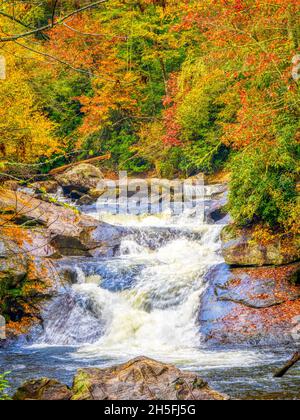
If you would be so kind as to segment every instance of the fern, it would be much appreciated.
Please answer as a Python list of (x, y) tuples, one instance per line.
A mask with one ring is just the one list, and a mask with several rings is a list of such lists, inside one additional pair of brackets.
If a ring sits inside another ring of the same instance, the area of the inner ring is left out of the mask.
[(6, 379), (10, 372), (6, 372), (2, 374), (0, 374), (0, 400), (11, 400), (11, 399), (6, 393), (6, 392), (10, 387), (9, 381)]

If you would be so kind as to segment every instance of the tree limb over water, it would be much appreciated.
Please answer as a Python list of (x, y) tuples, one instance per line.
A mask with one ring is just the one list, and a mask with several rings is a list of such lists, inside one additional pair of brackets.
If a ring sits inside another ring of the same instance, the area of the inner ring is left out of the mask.
[(273, 376), (276, 378), (282, 378), (299, 360), (300, 362), (300, 352), (296, 352), (290, 361), (281, 369)]

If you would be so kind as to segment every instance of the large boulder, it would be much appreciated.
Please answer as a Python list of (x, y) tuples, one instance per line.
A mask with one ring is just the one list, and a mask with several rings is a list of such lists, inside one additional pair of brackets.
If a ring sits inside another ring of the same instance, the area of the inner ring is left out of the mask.
[[(62, 257), (73, 256), (95, 257), (113, 255), (118, 248), (122, 230), (83, 215), (71, 208), (65, 207), (42, 201), (32, 196), (16, 191), (0, 189), (0, 314), (5, 316), (7, 339), (14, 338), (18, 335), (28, 333), (31, 327), (42, 322), (41, 315), (41, 310), (46, 300), (56, 295), (63, 276), (59, 272), (59, 261)], [(0, 340), (0, 347), (6, 343)]]
[(203, 339), (210, 345), (290, 345), (296, 347), (298, 339), (300, 345), (300, 286), (299, 281), (300, 263), (290, 265), (279, 267), (245, 268), (230, 268), (224, 264), (216, 266), (207, 275), (208, 286), (201, 300), (199, 316), (199, 324)]
[[(95, 190), (98, 191), (98, 196), (105, 191), (104, 183), (102, 187), (103, 176), (102, 172), (96, 167), (90, 164), (79, 164), (68, 170), (64, 173), (56, 176), (55, 178), (59, 185), (62, 187), (65, 194), (70, 196), (75, 199), (79, 199), (83, 196), (87, 194), (92, 190), (95, 195)], [(99, 191), (99, 185), (101, 191)]]
[(251, 229), (236, 229), (231, 225), (224, 228), (221, 235), (222, 243), (222, 252), (226, 263), (232, 266), (257, 266), (282, 265), (297, 262), (300, 258), (300, 236), (288, 234), (283, 236), (277, 235), (268, 238), (266, 241), (258, 239), (257, 237)]
[(80, 370), (75, 377), (72, 388), (70, 389), (63, 385), (56, 382), (45, 379), (35, 381), (31, 381), (23, 385), (17, 392), (14, 397), (15, 400), (41, 400), (45, 399), (52, 400), (61, 400), (65, 399), (78, 400), (225, 400), (229, 398), (211, 389), (197, 374), (189, 372), (182, 371), (172, 365), (164, 364), (148, 358), (141, 357), (118, 366), (102, 369), (93, 368)]
[(74, 209), (67, 207), (60, 206), (40, 200), (23, 193), (0, 189), (0, 218), (10, 217), (14, 224), (21, 226), (25, 226), (22, 246), (27, 252), (44, 257), (59, 256), (104, 256), (113, 254), (120, 242), (120, 238), (121, 230), (117, 228), (101, 222), (80, 213)]

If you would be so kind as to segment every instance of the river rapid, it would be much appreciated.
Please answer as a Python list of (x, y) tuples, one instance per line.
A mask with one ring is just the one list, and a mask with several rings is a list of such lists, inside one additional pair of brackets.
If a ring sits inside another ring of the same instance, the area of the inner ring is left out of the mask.
[[(158, 214), (133, 215), (121, 210), (117, 215), (109, 211), (109, 205), (104, 212), (95, 206), (87, 206), (80, 209), (85, 213), (111, 224), (121, 226), (126, 230), (118, 253), (114, 257), (99, 259), (78, 258), (66, 259), (61, 262), (61, 268), (73, 273), (73, 284), (62, 286), (59, 295), (45, 307), (43, 330), (37, 330), (29, 344), (22, 343), (12, 348), (0, 351), (0, 365), (11, 372), (13, 390), (28, 378), (51, 377), (70, 384), (75, 371), (80, 367), (98, 366), (103, 367), (127, 361), (135, 356), (148, 356), (164, 362), (170, 362), (183, 369), (196, 371), (216, 389), (236, 398), (278, 399), (299, 397), (300, 381), (300, 368), (296, 367), (285, 379), (273, 380), (273, 372), (287, 359), (286, 349), (230, 348), (207, 348), (204, 341), (197, 321), (202, 294), (207, 286), (206, 275), (211, 268), (224, 262), (221, 255), (220, 232), (229, 219), (225, 218), (215, 222), (208, 216), (200, 224), (194, 211), (174, 216), (171, 209)], [(206, 187), (204, 203), (206, 214), (225, 198), (221, 186)]]

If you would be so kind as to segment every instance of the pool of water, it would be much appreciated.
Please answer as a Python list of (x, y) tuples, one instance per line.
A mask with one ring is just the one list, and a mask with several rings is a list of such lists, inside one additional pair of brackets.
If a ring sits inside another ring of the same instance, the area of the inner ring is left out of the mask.
[[(125, 362), (137, 356), (147, 356), (166, 363), (172, 363), (180, 368), (196, 372), (215, 389), (238, 399), (300, 399), (300, 365), (296, 366), (282, 379), (273, 379), (274, 372), (283, 365), (295, 349), (270, 349), (244, 348), (206, 349), (198, 322), (199, 307), (206, 284), (205, 276), (212, 267), (224, 262), (221, 253), (220, 233), (224, 224), (228, 222), (227, 217), (219, 223), (208, 222), (200, 223), (197, 215), (190, 211), (177, 216), (170, 212), (154, 215), (147, 214), (135, 216), (126, 213), (128, 205), (122, 214), (102, 213), (93, 207), (85, 209), (86, 213), (101, 220), (126, 228), (128, 233), (122, 238), (118, 255), (104, 259), (88, 259), (76, 258), (61, 262), (63, 267), (74, 271), (74, 283), (62, 287), (58, 294), (43, 310), (43, 327), (31, 342), (31, 347), (16, 347), (0, 351), (0, 372), (10, 371), (11, 395), (25, 380), (43, 377), (56, 379), (70, 386), (74, 375), (79, 368), (90, 367), (106, 367)], [(198, 204), (200, 208), (215, 208), (214, 194), (220, 191), (219, 187), (207, 187), (205, 200)]]

